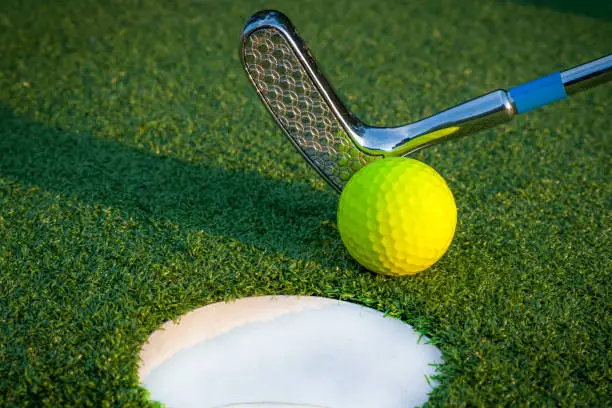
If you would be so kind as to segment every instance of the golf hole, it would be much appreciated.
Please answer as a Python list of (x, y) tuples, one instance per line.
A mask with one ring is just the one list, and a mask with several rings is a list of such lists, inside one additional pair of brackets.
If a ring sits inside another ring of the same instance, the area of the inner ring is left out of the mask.
[(167, 322), (149, 337), (140, 354), (139, 379), (148, 390), (152, 399), (172, 408), (368, 408), (374, 407), (401, 408), (423, 405), (436, 382), (429, 378), (435, 374), (437, 365), (442, 363), (440, 351), (405, 323), (374, 310), (350, 303), (317, 297), (265, 296), (248, 298), (228, 303), (217, 303), (200, 308), (184, 315), (176, 322)]

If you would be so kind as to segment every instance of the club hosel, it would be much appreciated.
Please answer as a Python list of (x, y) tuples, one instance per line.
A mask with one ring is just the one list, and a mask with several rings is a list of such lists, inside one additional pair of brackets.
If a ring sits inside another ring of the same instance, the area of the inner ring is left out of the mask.
[(384, 136), (393, 141), (402, 140), (398, 143), (389, 144), (384, 152), (379, 149), (378, 153), (387, 156), (397, 156), (409, 154), (420, 149), (449, 139), (468, 135), (510, 121), (516, 113), (512, 100), (506, 90), (496, 90), (448, 109), (439, 113), (413, 123), (395, 128), (387, 128), (384, 133), (375, 128), (366, 129), (367, 140), (374, 141), (380, 146), (382, 142), (378, 137)]
[[(446, 118), (450, 118), (450, 127), (457, 127), (456, 136), (465, 136), (510, 121), (517, 113), (515, 106), (509, 92), (500, 89), (481, 96), (456, 106), (446, 111), (439, 114)], [(447, 111), (449, 115), (444, 115)]]

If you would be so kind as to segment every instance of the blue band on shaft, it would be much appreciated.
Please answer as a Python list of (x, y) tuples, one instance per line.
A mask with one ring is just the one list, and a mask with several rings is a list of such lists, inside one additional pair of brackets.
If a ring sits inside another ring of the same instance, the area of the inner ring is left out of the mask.
[(514, 102), (516, 109), (519, 114), (524, 113), (539, 107), (549, 104), (567, 97), (561, 77), (559, 72), (552, 74), (510, 89), (509, 93)]

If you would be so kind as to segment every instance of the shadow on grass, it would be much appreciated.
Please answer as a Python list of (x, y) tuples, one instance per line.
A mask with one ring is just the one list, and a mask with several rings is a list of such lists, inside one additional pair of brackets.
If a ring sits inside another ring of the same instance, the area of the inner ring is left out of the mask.
[(513, 2), (541, 7), (561, 12), (586, 16), (599, 19), (612, 20), (612, 1), (608, 0), (509, 0)]
[(214, 235), (232, 238), (274, 253), (280, 252), (293, 258), (328, 264), (333, 261), (326, 256), (332, 246), (341, 245), (336, 230), (323, 220), (334, 220), (337, 196), (332, 192), (317, 191), (305, 185), (267, 179), (256, 173), (235, 172), (191, 164), (169, 157), (158, 156), (85, 134), (67, 134), (17, 116), (7, 106), (0, 106), (0, 175), (9, 177), (26, 186), (37, 186), (43, 189), (69, 196), (75, 196), (84, 203), (99, 204), (119, 209), (128, 217), (158, 223), (170, 220), (184, 230), (203, 230)]

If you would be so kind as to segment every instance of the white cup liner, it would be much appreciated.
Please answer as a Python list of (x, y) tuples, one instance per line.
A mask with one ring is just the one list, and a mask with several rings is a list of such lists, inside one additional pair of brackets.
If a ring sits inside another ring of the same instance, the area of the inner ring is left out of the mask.
[(177, 323), (167, 322), (149, 337), (140, 354), (139, 378), (154, 399), (174, 408), (405, 408), (424, 404), (435, 383), (430, 377), (435, 374), (435, 365), (442, 364), (440, 351), (406, 324), (372, 309), (346, 302), (316, 297), (264, 296), (205, 306), (182, 316)]

